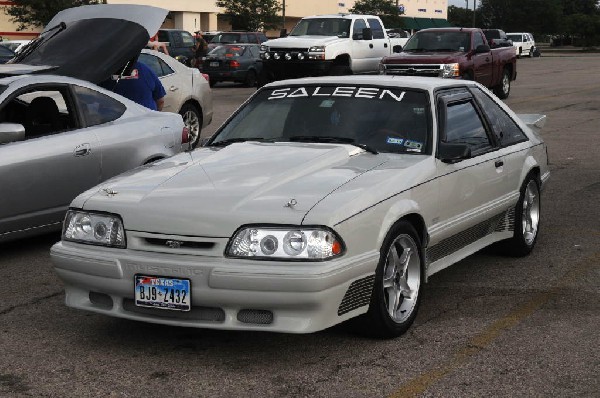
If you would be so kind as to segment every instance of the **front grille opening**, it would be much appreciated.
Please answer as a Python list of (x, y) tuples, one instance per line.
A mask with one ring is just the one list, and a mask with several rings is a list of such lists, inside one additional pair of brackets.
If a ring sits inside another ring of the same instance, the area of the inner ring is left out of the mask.
[(215, 242), (209, 242), (187, 241), (171, 239), (153, 238), (145, 238), (144, 240), (150, 245), (164, 247), (162, 248), (181, 249), (195, 249), (206, 250), (211, 249), (215, 246)]
[(274, 316), (272, 312), (267, 310), (243, 309), (238, 312), (237, 316), (237, 320), (243, 323), (265, 325), (272, 324)]
[(89, 299), (92, 304), (97, 307), (109, 310), (113, 308), (113, 302), (112, 298), (108, 295), (103, 293), (95, 292), (89, 292)]
[(181, 311), (169, 310), (147, 307), (140, 307), (135, 305), (134, 300), (130, 299), (123, 299), (123, 309), (126, 311), (156, 317), (189, 320), (194, 320), (212, 322), (219, 322), (221, 323), (225, 321), (225, 313), (223, 309), (215, 307), (194, 307), (189, 311)]

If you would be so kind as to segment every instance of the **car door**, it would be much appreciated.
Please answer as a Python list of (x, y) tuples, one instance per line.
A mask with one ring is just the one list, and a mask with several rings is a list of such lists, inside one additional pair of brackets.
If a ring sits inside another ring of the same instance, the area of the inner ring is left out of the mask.
[(175, 72), (167, 63), (155, 55), (147, 53), (141, 53), (138, 60), (152, 69), (158, 77), (162, 84), (167, 94), (164, 100), (163, 111), (178, 113), (184, 100), (186, 90), (190, 89), (185, 86), (185, 82)]
[[(493, 75), (493, 65), (492, 50), (488, 52), (482, 53), (477, 53), (473, 52), (471, 56), (472, 57), (474, 76), (474, 80), (487, 87), (491, 84)], [(479, 32), (473, 32), (473, 49), (475, 49), (479, 46), (485, 44), (484, 36)]]
[(377, 70), (381, 58), (385, 56), (390, 55), (389, 40), (386, 38), (383, 27), (378, 19), (373, 18), (369, 18), (367, 21), (372, 32), (372, 52), (370, 58), (370, 63), (369, 70)]
[(25, 139), (0, 146), (0, 167), (2, 178), (2, 206), (0, 206), (0, 234), (60, 223), (70, 202), (80, 193), (100, 182), (101, 164), (98, 138), (93, 130), (81, 128), (81, 120), (75, 109), (73, 99), (66, 85), (55, 86), (47, 85), (39, 86), (33, 85), (21, 89), (7, 97), (1, 104), (1, 123), (19, 123), (25, 127)]
[(352, 38), (351, 42), (352, 52), (352, 70), (354, 73), (358, 73), (369, 70), (370, 58), (372, 51), (372, 40), (363, 40), (363, 29), (369, 27), (363, 18), (358, 18), (353, 21), (352, 30)]
[[(464, 88), (440, 94), (437, 101), (440, 133), (438, 139), (438, 143), (457, 144), (466, 144), (471, 152), (469, 157), (456, 162), (445, 162), (438, 158), (436, 164), (439, 186), (439, 239), (451, 237), (474, 227), (484, 225), (508, 207), (505, 202), (507, 192), (503, 158), (472, 95)], [(476, 233), (483, 232), (477, 229)]]

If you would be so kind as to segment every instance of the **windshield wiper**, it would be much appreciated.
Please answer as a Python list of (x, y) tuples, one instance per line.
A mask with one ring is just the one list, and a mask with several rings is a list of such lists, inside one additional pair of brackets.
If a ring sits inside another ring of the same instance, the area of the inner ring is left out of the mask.
[[(15, 55), (15, 57), (6, 63), (18, 63), (29, 55), (42, 44), (46, 42), (65, 29), (66, 29), (66, 25), (63, 21), (61, 23), (51, 28), (42, 35), (39, 36), (24, 47), (22, 51)], [(57, 30), (53, 34), (46, 38), (46, 35), (53, 30)]]
[(308, 142), (331, 143), (341, 143), (353, 145), (373, 154), (378, 154), (379, 152), (375, 149), (365, 144), (361, 143), (357, 143), (354, 139), (346, 137), (324, 136), (293, 136), (289, 138), (289, 142)]
[(238, 137), (236, 138), (232, 138), (215, 142), (209, 144), (208, 146), (224, 147), (233, 143), (236, 143), (250, 141), (271, 141), (273, 140), (263, 138), (261, 137), (256, 137), (248, 138)]

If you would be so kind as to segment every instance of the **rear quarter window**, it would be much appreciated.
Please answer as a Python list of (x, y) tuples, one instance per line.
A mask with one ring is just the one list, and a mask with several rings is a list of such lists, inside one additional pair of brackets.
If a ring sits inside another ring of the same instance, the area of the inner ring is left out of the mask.
[(77, 100), (84, 118), (85, 123), (88, 127), (102, 124), (114, 121), (123, 115), (126, 110), (126, 106), (122, 103), (111, 97), (97, 91), (81, 86), (74, 86), (74, 89)]

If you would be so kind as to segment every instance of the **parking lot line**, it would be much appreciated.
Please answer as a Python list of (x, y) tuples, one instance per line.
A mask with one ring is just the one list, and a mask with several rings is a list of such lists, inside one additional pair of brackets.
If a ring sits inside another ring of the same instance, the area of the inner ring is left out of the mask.
[(453, 371), (465, 364), (474, 356), (493, 343), (500, 334), (512, 328), (531, 315), (570, 284), (574, 282), (588, 271), (595, 266), (598, 267), (600, 263), (600, 251), (574, 265), (563, 277), (559, 279), (558, 283), (549, 289), (538, 293), (530, 300), (518, 306), (512, 311), (494, 322), (484, 330), (469, 340), (465, 347), (456, 352), (450, 360), (436, 368), (410, 380), (390, 395), (390, 398), (403, 398), (416, 397), (423, 393), (432, 385)]

